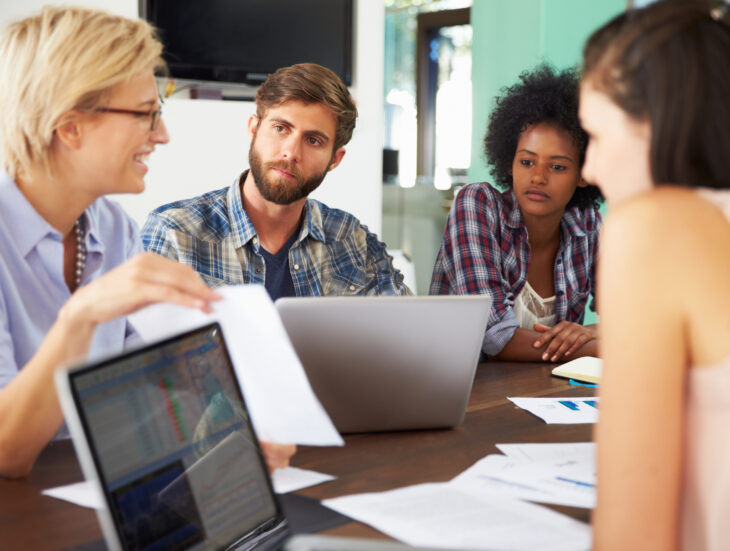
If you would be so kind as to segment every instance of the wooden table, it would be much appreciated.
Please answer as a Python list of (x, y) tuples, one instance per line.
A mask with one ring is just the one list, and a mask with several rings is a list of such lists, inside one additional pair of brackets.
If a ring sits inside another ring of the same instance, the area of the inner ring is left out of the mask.
[[(578, 442), (591, 440), (592, 425), (548, 425), (509, 402), (506, 396), (588, 396), (594, 394), (591, 388), (569, 385), (568, 381), (549, 376), (552, 365), (502, 362), (489, 362), (479, 365), (464, 423), (456, 429), (349, 435), (345, 437), (346, 446), (329, 448), (301, 447), (292, 464), (337, 476), (337, 480), (302, 490), (300, 494), (319, 499), (369, 491), (381, 491), (414, 484), (449, 480), (486, 455), (499, 452), (494, 445), (500, 443), (554, 442)], [(100, 539), (101, 535), (94, 511), (41, 495), (43, 489), (79, 481), (82, 477), (70, 441), (51, 443), (43, 452), (30, 476), (26, 479), (14, 481), (0, 479), (0, 550), (33, 549), (39, 551), (65, 549)], [(353, 522), (330, 530), (329, 534), (383, 538), (382, 534), (363, 524)], [(567, 507), (552, 507), (583, 521), (588, 521), (588, 510)]]

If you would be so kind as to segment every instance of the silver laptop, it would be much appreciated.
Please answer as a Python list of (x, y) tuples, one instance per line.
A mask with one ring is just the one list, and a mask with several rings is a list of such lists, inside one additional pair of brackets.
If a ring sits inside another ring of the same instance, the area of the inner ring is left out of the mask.
[(339, 431), (344, 433), (452, 427), (461, 423), (465, 413), (490, 309), (489, 296), (465, 296), (393, 297), (335, 297), (281, 298), (275, 303), (286, 329), (316, 394)]
[(213, 324), (121, 355), (74, 369), (59, 369), (56, 374), (56, 386), (85, 478), (96, 483), (107, 506), (97, 512), (108, 549), (114, 550), (280, 549), (290, 530), (271, 487), (267, 469), (240, 392), (219, 324)]

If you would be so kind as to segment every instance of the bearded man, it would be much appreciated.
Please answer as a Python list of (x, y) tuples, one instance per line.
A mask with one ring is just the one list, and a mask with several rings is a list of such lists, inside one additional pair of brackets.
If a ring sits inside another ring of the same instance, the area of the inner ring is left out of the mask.
[(336, 74), (322, 66), (306, 63), (279, 69), (262, 84), (256, 95), (256, 112), (248, 121), (250, 167), (231, 186), (196, 197), (162, 206), (151, 213), (142, 231), (143, 241), (147, 249), (193, 267), (212, 288), (226, 284), (263, 283), (273, 300), (285, 296), (360, 295), (401, 295), (410, 294), (383, 243), (351, 214), (328, 206), (308, 196), (341, 161), (355, 126), (357, 111), (349, 91)]

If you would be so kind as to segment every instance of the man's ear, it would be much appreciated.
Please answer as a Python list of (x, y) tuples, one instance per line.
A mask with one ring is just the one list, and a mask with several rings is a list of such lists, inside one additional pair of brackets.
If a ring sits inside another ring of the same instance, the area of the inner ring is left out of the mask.
[(339, 148), (334, 154), (328, 168), (328, 172), (332, 170), (338, 166), (342, 160), (346, 152), (345, 148)]
[(253, 114), (249, 117), (247, 127), (249, 139), (252, 140), (255, 133), (258, 127), (259, 121), (257, 114)]
[(76, 150), (80, 148), (82, 144), (83, 130), (81, 122), (81, 113), (73, 110), (65, 113), (60, 117), (54, 133), (56, 138), (66, 147), (70, 149)]

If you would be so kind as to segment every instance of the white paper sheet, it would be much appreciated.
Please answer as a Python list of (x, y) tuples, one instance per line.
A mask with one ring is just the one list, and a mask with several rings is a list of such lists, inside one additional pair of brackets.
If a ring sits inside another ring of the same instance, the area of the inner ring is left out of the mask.
[(581, 457), (570, 458), (565, 454), (561, 460), (541, 461), (534, 462), (530, 460), (499, 455), (491, 455), (484, 458), (450, 481), (454, 486), (475, 491), (484, 491), (529, 501), (586, 508), (592, 508), (595, 504), (595, 473), (593, 457), (585, 454)]
[(324, 505), (367, 524), (410, 545), (465, 549), (558, 550), (585, 550), (591, 548), (591, 534), (590, 527), (571, 518), (540, 506), (477, 490), (473, 491), (447, 483), (417, 485), (385, 492), (353, 495), (323, 501)]
[(502, 455), (490, 455), (477, 462), (471, 467), (453, 479), (450, 483), (457, 487), (464, 488), (471, 491), (477, 490), (500, 495), (504, 497), (549, 504), (575, 506), (575, 500), (573, 496), (566, 497), (524, 481), (516, 481), (505, 475), (524, 463)]
[(596, 478), (594, 465), (581, 461), (564, 461), (552, 463), (529, 463), (502, 470), (492, 474), (505, 484), (513, 484), (538, 491), (531, 497), (523, 497), (532, 501), (588, 508), (595, 508), (596, 494)]
[(103, 499), (96, 489), (95, 485), (88, 481), (83, 481), (72, 484), (43, 490), (41, 494), (60, 499), (84, 507), (98, 509), (103, 508)]
[(208, 315), (196, 310), (169, 304), (156, 304), (129, 316), (129, 320), (144, 341), (150, 342), (161, 339), (216, 321), (220, 323), (258, 437), (264, 441), (310, 445), (344, 445), (343, 441), (314, 393), (275, 308), (264, 287), (260, 285), (239, 285), (217, 289), (224, 296), (223, 300), (213, 303), (213, 313)]
[(591, 464), (595, 464), (595, 452), (596, 448), (594, 442), (583, 442), (581, 443), (536, 443), (514, 444), (497, 444), (496, 446), (502, 453), (511, 458), (525, 462), (549, 462), (565, 460), (583, 460), (587, 461)]
[[(337, 479), (334, 476), (309, 470), (301, 469), (292, 466), (275, 470), (271, 477), (274, 490), (277, 494), (284, 494), (332, 480)], [(97, 491), (95, 485), (88, 481), (83, 481), (77, 483), (43, 490), (41, 494), (60, 499), (84, 507), (98, 509), (103, 507), (103, 498)]]
[(517, 406), (526, 410), (550, 424), (569, 424), (596, 423), (598, 418), (599, 397), (563, 398), (531, 398), (507, 397)]
[(532, 462), (515, 459), (502, 455), (488, 455), (451, 480), (451, 484), (457, 487), (475, 491), (483, 491), (535, 502), (574, 507), (593, 508), (596, 500), (595, 471), (593, 460), (564, 460), (560, 462)]
[(282, 494), (292, 492), (307, 487), (337, 479), (335, 476), (314, 471), (301, 469), (294, 467), (288, 467), (275, 470), (271, 477), (274, 489), (277, 494)]

